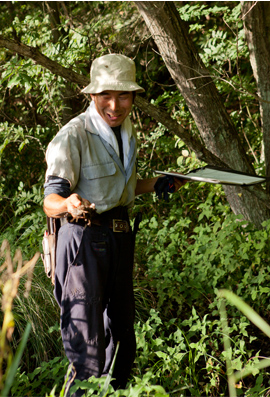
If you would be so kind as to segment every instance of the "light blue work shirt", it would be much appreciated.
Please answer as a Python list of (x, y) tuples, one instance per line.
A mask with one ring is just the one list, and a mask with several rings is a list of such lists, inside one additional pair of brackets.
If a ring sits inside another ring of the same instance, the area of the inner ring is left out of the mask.
[(73, 119), (60, 130), (49, 145), (46, 154), (47, 167), (46, 180), (48, 176), (56, 176), (68, 180), (70, 184), (71, 193), (75, 193), (95, 204), (97, 212), (101, 213), (117, 206), (124, 206), (131, 207), (134, 203), (136, 183), (136, 155), (137, 151), (136, 136), (134, 128), (132, 128), (132, 135), (130, 141), (130, 147), (128, 157), (128, 164), (125, 170), (118, 155), (112, 146), (107, 142), (97, 133), (90, 130), (90, 113), (88, 108), (86, 112)]

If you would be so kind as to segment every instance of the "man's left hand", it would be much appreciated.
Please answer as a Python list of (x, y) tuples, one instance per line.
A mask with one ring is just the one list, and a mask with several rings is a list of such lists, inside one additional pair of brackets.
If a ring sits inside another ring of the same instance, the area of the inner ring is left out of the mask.
[(173, 193), (186, 183), (186, 181), (167, 175), (166, 176), (158, 178), (154, 186), (155, 191), (159, 199), (165, 198), (163, 199), (168, 202), (169, 197), (168, 193)]

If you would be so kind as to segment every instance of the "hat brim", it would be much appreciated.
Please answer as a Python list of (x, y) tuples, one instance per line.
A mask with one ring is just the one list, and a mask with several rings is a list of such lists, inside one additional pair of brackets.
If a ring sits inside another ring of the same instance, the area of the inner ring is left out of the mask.
[(91, 83), (87, 86), (80, 92), (84, 93), (97, 94), (107, 90), (120, 91), (133, 91), (139, 93), (141, 93), (145, 91), (145, 90), (136, 83), (129, 81), (123, 82), (116, 81), (118, 82), (107, 82), (103, 84), (101, 83)]

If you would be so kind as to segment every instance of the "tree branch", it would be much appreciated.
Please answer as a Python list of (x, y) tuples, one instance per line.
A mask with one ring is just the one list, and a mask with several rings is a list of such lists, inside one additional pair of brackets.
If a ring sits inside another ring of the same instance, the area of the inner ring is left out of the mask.
[(36, 63), (51, 71), (53, 74), (62, 76), (62, 77), (71, 82), (76, 83), (81, 86), (85, 86), (89, 83), (88, 78), (73, 71), (72, 69), (63, 67), (58, 63), (52, 60), (46, 56), (41, 53), (37, 48), (29, 46), (19, 42), (5, 38), (0, 34), (0, 47), (3, 47), (11, 51), (19, 54), (22, 56), (32, 59)]
[(212, 153), (201, 144), (200, 140), (193, 136), (186, 130), (175, 120), (170, 117), (167, 112), (163, 111), (158, 107), (151, 104), (146, 100), (140, 96), (136, 96), (135, 105), (142, 111), (150, 116), (154, 119), (159, 122), (166, 127), (171, 134), (176, 135), (194, 152), (199, 159), (206, 162), (211, 165), (229, 168), (229, 166)]

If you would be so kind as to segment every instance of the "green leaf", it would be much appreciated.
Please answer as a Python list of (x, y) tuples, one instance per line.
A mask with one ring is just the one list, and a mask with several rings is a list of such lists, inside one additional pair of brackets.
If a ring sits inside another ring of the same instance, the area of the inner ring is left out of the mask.
[(11, 387), (18, 367), (25, 348), (31, 329), (31, 324), (27, 323), (25, 330), (23, 334), (22, 339), (18, 347), (12, 363), (10, 367), (7, 372), (7, 375), (4, 388), (0, 395), (3, 397), (8, 397), (9, 393)]
[(222, 289), (218, 291), (218, 296), (221, 297), (226, 298), (230, 303), (234, 305), (252, 322), (263, 332), (270, 338), (270, 327), (264, 319), (258, 314), (247, 304), (240, 298), (235, 294), (228, 290)]
[(21, 83), (21, 79), (19, 74), (16, 74), (8, 81), (7, 86), (8, 88), (12, 88), (12, 87), (17, 85)]

